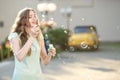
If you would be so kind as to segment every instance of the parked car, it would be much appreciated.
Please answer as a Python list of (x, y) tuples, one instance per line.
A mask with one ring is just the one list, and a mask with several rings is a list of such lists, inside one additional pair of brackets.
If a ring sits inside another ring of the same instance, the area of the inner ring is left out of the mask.
[(74, 33), (71, 34), (68, 39), (68, 44), (69, 48), (75, 48), (85, 50), (94, 50), (92, 49), (97, 50), (99, 47), (99, 39), (97, 31), (95, 26), (76, 26), (74, 29)]

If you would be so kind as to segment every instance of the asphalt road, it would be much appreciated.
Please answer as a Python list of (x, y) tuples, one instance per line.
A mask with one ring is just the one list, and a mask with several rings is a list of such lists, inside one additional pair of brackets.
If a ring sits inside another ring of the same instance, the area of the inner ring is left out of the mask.
[[(105, 44), (107, 45), (100, 45), (100, 49), (97, 51), (83, 51), (71, 52), (67, 51), (62, 53), (57, 56), (59, 58), (52, 59), (52, 60), (48, 66), (42, 66), (43, 74), (45, 78), (45, 80), (120, 80), (120, 47), (117, 47), (110, 44)], [(11, 80), (14, 66), (14, 64), (13, 60), (8, 60), (10, 61), (5, 61), (1, 63), (0, 64), (0, 80)]]

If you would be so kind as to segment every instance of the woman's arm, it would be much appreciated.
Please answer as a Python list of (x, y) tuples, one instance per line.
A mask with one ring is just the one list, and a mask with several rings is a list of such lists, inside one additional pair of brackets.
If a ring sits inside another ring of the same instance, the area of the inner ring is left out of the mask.
[(13, 51), (15, 56), (17, 57), (18, 61), (22, 61), (23, 59), (27, 54), (31, 46), (34, 39), (34, 37), (29, 37), (27, 41), (21, 49), (20, 46), (20, 41), (16, 38), (12, 39), (11, 42)]
[(27, 27), (25, 28), (26, 32), (27, 32), (29, 37), (25, 44), (21, 47), (23, 48), (20, 48), (20, 40), (17, 38), (12, 39), (11, 42), (13, 50), (13, 51), (15, 55), (19, 61), (22, 61), (23, 59), (27, 54), (29, 50), (30, 49), (34, 39), (35, 38), (39, 35), (39, 27), (34, 26), (29, 28)]
[(45, 66), (46, 65), (50, 62), (51, 58), (51, 53), (49, 51), (48, 56), (45, 48), (45, 46), (44, 39), (40, 39), (41, 49), (41, 56), (42, 62)]

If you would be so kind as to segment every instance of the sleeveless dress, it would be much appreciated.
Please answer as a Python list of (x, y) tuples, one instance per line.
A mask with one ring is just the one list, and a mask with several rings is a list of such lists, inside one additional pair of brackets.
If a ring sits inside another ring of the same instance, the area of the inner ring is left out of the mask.
[[(40, 64), (40, 58), (41, 46), (40, 48), (38, 41), (37, 43), (37, 39), (36, 38), (33, 42), (32, 46), (31, 47), (31, 54), (29, 57), (28, 55), (24, 57), (22, 61), (20, 63), (17, 59), (15, 55), (14, 57), (15, 63), (14, 73), (13, 74), (13, 79), (11, 80), (44, 80), (43, 77), (43, 76)], [(17, 38), (20, 42), (21, 43), (19, 36), (16, 32), (12, 33), (11, 33), (8, 38), (10, 41), (15, 38)], [(42, 34), (40, 37), (43, 38)]]

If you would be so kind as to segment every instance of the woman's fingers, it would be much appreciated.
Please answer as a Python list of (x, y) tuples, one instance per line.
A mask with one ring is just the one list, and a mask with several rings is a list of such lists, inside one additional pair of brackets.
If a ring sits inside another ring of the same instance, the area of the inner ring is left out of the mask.
[(55, 56), (56, 52), (56, 51), (55, 47), (54, 49), (50, 49), (49, 52), (51, 55)]
[(36, 37), (37, 37), (40, 31), (40, 28), (35, 26), (33, 27), (30, 28), (31, 33), (30, 31), (31, 35), (31, 36)]

